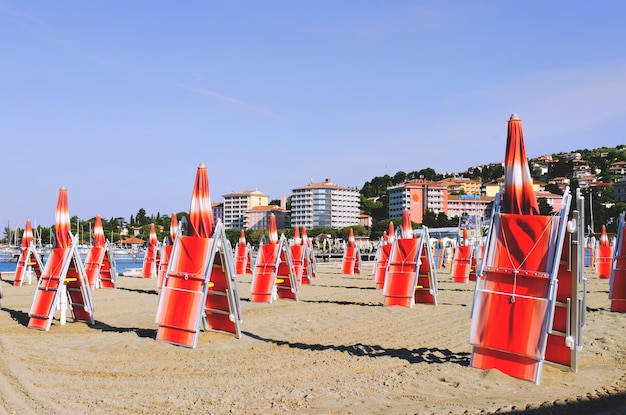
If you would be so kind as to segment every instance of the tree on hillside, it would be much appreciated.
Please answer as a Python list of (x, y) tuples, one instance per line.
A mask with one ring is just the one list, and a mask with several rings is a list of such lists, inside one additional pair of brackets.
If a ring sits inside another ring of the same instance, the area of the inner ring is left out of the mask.
[(384, 231), (385, 233), (388, 229), (390, 221), (394, 223), (394, 230), (397, 231), (401, 227), (402, 223), (402, 218), (396, 218), (392, 219), (383, 219), (375, 223), (372, 227), (370, 234), (370, 240), (377, 240), (381, 238)]
[(429, 209), (424, 213), (422, 225), (426, 226), (430, 228), (453, 227), (458, 226), (459, 221), (459, 217), (448, 218), (446, 214), (442, 212), (436, 213)]
[(135, 226), (143, 226), (149, 223), (149, 219), (147, 218), (145, 209), (141, 208), (140, 208), (137, 213), (135, 217)]
[(498, 179), (504, 175), (504, 169), (502, 163), (492, 164), (481, 166), (476, 166), (469, 169), (461, 175), (464, 177), (476, 180), (480, 179), (482, 183), (487, 183)]
[(553, 183), (551, 184), (549, 184), (545, 185), (544, 189), (549, 192), (555, 194), (559, 195), (563, 195), (563, 191), (561, 189), (557, 184)]
[(552, 179), (556, 177), (572, 177), (573, 173), (573, 165), (572, 160), (563, 158), (562, 158), (557, 161), (549, 164), (548, 169), (548, 178)]
[(406, 173), (402, 171), (398, 171), (393, 177), (392, 180), (393, 184), (399, 184), (405, 182), (407, 179), (407, 175)]
[(435, 170), (432, 168), (428, 167), (420, 170), (417, 173), (417, 177), (414, 178), (418, 179), (423, 178), (424, 180), (433, 181), (437, 181), (441, 179), (441, 175), (437, 174)]
[(359, 192), (367, 198), (378, 196), (386, 195), (387, 191), (387, 188), (393, 185), (391, 178), (388, 174), (384, 176), (379, 176), (375, 177), (370, 181), (366, 182)]
[(552, 207), (547, 201), (546, 197), (541, 197), (537, 199), (538, 204), (539, 212), (542, 215), (551, 215), (554, 213)]

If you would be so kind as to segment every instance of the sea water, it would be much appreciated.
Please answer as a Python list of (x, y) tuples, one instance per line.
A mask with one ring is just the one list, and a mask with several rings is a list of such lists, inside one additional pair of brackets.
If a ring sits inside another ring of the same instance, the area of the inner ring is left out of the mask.
[[(116, 271), (118, 275), (130, 268), (142, 268), (143, 260), (137, 259), (138, 260), (129, 259), (123, 258), (125, 259), (116, 259), (115, 261)], [(17, 266), (17, 262), (0, 262), (0, 272), (15, 272)], [(45, 257), (43, 263), (45, 267)]]

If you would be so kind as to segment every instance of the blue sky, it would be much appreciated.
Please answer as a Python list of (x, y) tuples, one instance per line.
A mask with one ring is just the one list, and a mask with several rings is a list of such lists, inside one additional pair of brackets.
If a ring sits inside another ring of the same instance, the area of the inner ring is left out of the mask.
[(149, 214), (188, 211), (197, 165), (207, 164), (212, 201), (219, 201), (228, 192), (259, 189), (274, 199), (291, 195), (291, 189), (328, 178), (340, 185), (359, 188), (372, 177), (431, 167), (438, 172), (463, 171), (473, 165), (503, 161), (508, 117), (516, 112), (523, 121), (527, 156), (626, 143), (626, 57), (624, 53), (626, 2), (618, 1), (338, 1), (58, 1), (0, 1), (0, 106), (2, 149), (0, 224), (23, 227), (27, 219), (45, 226), (52, 225), (59, 187), (67, 187), (70, 215), (87, 219), (96, 215), (128, 218), (143, 207)]

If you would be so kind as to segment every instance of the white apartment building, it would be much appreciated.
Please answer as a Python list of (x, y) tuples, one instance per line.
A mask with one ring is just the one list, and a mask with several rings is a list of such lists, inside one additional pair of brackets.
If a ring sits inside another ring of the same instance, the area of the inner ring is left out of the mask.
[(324, 182), (311, 183), (302, 187), (292, 189), (291, 202), (291, 226), (303, 226), (309, 229), (316, 227), (336, 228), (338, 229), (359, 224), (360, 204), (360, 195), (358, 190), (337, 185), (327, 178)]
[(223, 218), (225, 229), (249, 229), (248, 216), (248, 211), (257, 206), (267, 206), (269, 202), (269, 196), (257, 190), (247, 190), (240, 192), (233, 192), (221, 196), (224, 198), (223, 211)]

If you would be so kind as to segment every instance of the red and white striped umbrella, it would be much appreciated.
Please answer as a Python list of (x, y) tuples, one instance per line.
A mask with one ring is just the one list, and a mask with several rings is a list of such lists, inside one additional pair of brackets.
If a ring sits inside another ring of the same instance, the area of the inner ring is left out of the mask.
[(205, 164), (201, 163), (197, 170), (192, 197), (191, 206), (189, 214), (190, 223), (189, 236), (194, 236), (206, 238), (211, 238), (213, 234), (215, 226), (210, 199), (210, 193), (207, 170)]
[(178, 224), (177, 217), (175, 212), (173, 212), (171, 217), (170, 230), (170, 244), (173, 244), (177, 234), (178, 230)]
[(502, 202), (503, 212), (516, 214), (539, 215), (539, 210), (533, 187), (533, 180), (530, 173), (525, 148), (522, 130), (522, 125), (521, 121), (516, 114), (512, 114), (508, 123), (507, 145), (504, 166), (504, 184), (505, 182), (504, 194)]
[(101, 217), (97, 214), (95, 221), (94, 228), (94, 232), (93, 243), (94, 247), (104, 247), (106, 242), (102, 224)]
[(150, 227), (149, 244), (153, 246), (156, 246), (158, 242), (156, 231), (154, 223), (151, 223)]
[(34, 240), (34, 238), (32, 230), (32, 226), (30, 221), (29, 218), (26, 222), (26, 223), (24, 231), (21, 242), (21, 247), (24, 248), (28, 248), (28, 247)]
[(350, 228), (349, 233), (347, 245), (348, 247), (352, 247), (352, 248), (356, 247), (356, 243), (353, 230), (354, 229)]
[(609, 241), (605, 225), (602, 225), (602, 229), (601, 236), (599, 241), (599, 245), (602, 246), (609, 246)]
[(244, 247), (248, 244), (247, 243), (245, 235), (245, 232), (242, 228), (240, 231), (239, 241), (238, 239), (238, 244), (240, 247)]
[(294, 226), (294, 237), (293, 237), (295, 246), (296, 245), (302, 245), (302, 239), (301, 239), (299, 230), (298, 226)]
[(404, 209), (403, 213), (402, 228), (402, 238), (410, 239), (414, 237), (409, 211)]
[(59, 192), (58, 200), (55, 215), (55, 227), (56, 247), (61, 248), (65, 248), (71, 246), (72, 240), (68, 202), (67, 188), (62, 187)]
[(387, 231), (383, 231), (382, 240), (383, 245), (389, 244), (388, 243), (388, 238)]
[(269, 229), (268, 227), (269, 235), (269, 242), (273, 244), (277, 244), (279, 240), (278, 237), (278, 233), (277, 228), (276, 219), (274, 214), (271, 214), (269, 218)]

